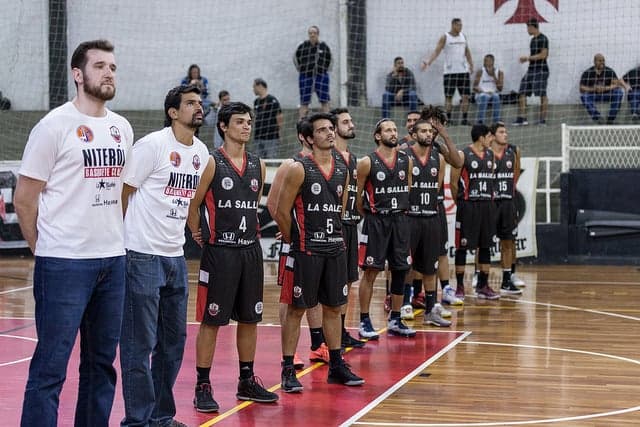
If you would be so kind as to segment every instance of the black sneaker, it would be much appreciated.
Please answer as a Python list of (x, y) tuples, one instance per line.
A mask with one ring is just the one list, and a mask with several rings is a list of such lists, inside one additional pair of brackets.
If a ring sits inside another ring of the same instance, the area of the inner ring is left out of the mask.
[(251, 401), (262, 403), (270, 403), (278, 400), (278, 395), (265, 389), (259, 377), (254, 376), (247, 379), (240, 379), (238, 385), (236, 397), (240, 400)]
[(356, 386), (364, 384), (365, 380), (352, 373), (347, 365), (343, 363), (336, 367), (329, 369), (327, 382), (331, 384), (341, 384), (349, 386)]
[(500, 291), (502, 293), (512, 295), (517, 295), (522, 294), (522, 290), (520, 289), (516, 286), (511, 281), (507, 281), (502, 283)]
[(173, 419), (167, 424), (163, 424), (162, 427), (188, 427), (187, 425), (174, 419)]
[(285, 366), (282, 368), (281, 379), (281, 387), (284, 392), (288, 393), (301, 392), (303, 388), (302, 384), (298, 380), (296, 376), (295, 368), (292, 366)]
[(208, 383), (204, 383), (196, 385), (195, 390), (195, 396), (193, 402), (194, 406), (198, 412), (203, 412), (207, 413), (212, 412), (219, 412), (219, 405), (213, 398), (211, 385)]
[(347, 331), (343, 331), (342, 336), (341, 343), (341, 347), (344, 348), (349, 347), (358, 348), (362, 348), (365, 346), (365, 342), (363, 341), (358, 340), (352, 337)]

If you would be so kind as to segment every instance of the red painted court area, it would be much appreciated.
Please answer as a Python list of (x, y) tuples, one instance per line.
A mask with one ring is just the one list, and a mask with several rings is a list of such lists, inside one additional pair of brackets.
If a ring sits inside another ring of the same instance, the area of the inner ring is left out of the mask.
[[(258, 404), (238, 401), (235, 397), (238, 369), (234, 325), (220, 330), (212, 374), (214, 396), (220, 405), (220, 414), (202, 414), (195, 411), (192, 404), (195, 375), (195, 338), (198, 326), (189, 324), (187, 344), (183, 364), (174, 390), (178, 412), (176, 418), (189, 426), (204, 425), (242, 426), (259, 425), (302, 425), (307, 424), (331, 426), (343, 423), (461, 335), (457, 332), (419, 332), (414, 339), (393, 337), (382, 334), (380, 340), (368, 343), (365, 348), (346, 352), (345, 358), (354, 372), (366, 379), (364, 386), (354, 387), (326, 384), (327, 366), (323, 364), (306, 365), (299, 378), (305, 389), (300, 394), (289, 394), (279, 391), (280, 375), (280, 327), (260, 326), (255, 371), (266, 387), (279, 393), (281, 400), (272, 404)], [(29, 359), (35, 346), (35, 326), (33, 320), (17, 319), (0, 319), (0, 417), (3, 425), (19, 425), (23, 393), (28, 371)], [(78, 349), (76, 344), (69, 366), (67, 380), (61, 396), (59, 426), (73, 425), (73, 416), (78, 379)], [(110, 425), (117, 426), (124, 413), (121, 392), (118, 384)], [(300, 355), (304, 360), (308, 355), (309, 336), (303, 328), (299, 345)]]

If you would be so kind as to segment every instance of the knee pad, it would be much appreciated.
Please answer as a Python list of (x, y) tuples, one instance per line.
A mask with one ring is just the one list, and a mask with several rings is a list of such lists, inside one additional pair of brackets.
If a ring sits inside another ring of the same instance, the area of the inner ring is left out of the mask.
[(390, 288), (391, 294), (396, 295), (404, 295), (404, 281), (407, 271), (391, 271), (391, 281)]
[(466, 264), (466, 256), (467, 250), (465, 249), (457, 249), (455, 253), (455, 265), (458, 266), (462, 266)]
[(478, 260), (479, 264), (489, 264), (491, 263), (490, 256), (490, 249), (488, 248), (480, 248), (478, 251)]

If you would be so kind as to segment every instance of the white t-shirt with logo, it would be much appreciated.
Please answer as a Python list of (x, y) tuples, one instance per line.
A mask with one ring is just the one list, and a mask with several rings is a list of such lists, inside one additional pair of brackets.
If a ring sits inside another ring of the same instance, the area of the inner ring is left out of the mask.
[(466, 57), (467, 39), (461, 31), (457, 36), (453, 36), (448, 32), (444, 34), (446, 38), (444, 50), (444, 74), (461, 74), (469, 72), (469, 65)]
[(31, 131), (23, 156), (19, 174), (27, 177), (46, 182), (39, 201), (37, 223), (37, 237), (35, 255), (40, 256), (81, 259), (120, 256), (124, 254), (124, 246), (121, 198), (122, 185), (120, 176), (129, 150), (133, 143), (133, 130), (126, 118), (107, 110), (105, 117), (93, 117), (80, 113), (72, 102), (68, 102), (47, 114)]
[(139, 252), (170, 257), (183, 255), (184, 235), (186, 221), (189, 207), (209, 158), (208, 148), (199, 139), (194, 137), (192, 145), (188, 146), (177, 141), (170, 126), (146, 136), (135, 143), (132, 149), (123, 173), (123, 182), (137, 189), (129, 198), (125, 221), (125, 248)]

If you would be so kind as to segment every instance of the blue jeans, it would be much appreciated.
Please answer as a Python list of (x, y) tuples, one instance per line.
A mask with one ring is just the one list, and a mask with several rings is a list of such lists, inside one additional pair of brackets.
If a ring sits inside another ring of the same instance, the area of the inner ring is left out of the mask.
[(490, 94), (488, 93), (479, 93), (475, 96), (477, 107), (477, 122), (482, 123), (486, 123), (485, 119), (487, 108), (490, 101), (492, 105), (492, 117), (493, 123), (500, 122), (500, 110), (501, 106), (499, 94), (495, 93)]
[(125, 256), (94, 259), (71, 259), (36, 256), (33, 285), (35, 304), (35, 317), (38, 342), (31, 362), (24, 398), (21, 426), (57, 426), (57, 414), (60, 392), (65, 380), (68, 361), (80, 328), (80, 357), (78, 397), (75, 414), (75, 426), (107, 427), (115, 393), (116, 373), (113, 364), (120, 335), (124, 294)]
[(403, 96), (402, 101), (398, 102), (395, 99), (395, 94), (385, 91), (383, 95), (382, 104), (382, 118), (390, 118), (390, 110), (392, 106), (408, 106), (409, 111), (416, 111), (417, 107), (417, 93), (413, 90), (403, 92)]
[(628, 93), (628, 101), (630, 108), (631, 114), (636, 115), (640, 115), (640, 90), (630, 90)]
[(598, 102), (605, 102), (610, 103), (610, 107), (608, 115), (608, 120), (615, 120), (621, 105), (622, 100), (624, 96), (624, 91), (620, 88), (616, 88), (608, 92), (602, 93), (584, 93), (580, 96), (582, 103), (587, 110), (592, 119), (596, 120), (600, 118), (600, 113), (595, 104)]
[(184, 257), (166, 257), (141, 253), (129, 250), (127, 254), (126, 269), (126, 291), (120, 348), (125, 417), (121, 422), (121, 426), (146, 426), (150, 423), (162, 425), (171, 421), (177, 412), (172, 390), (182, 362), (186, 337), (186, 324), (188, 293), (187, 268)]

